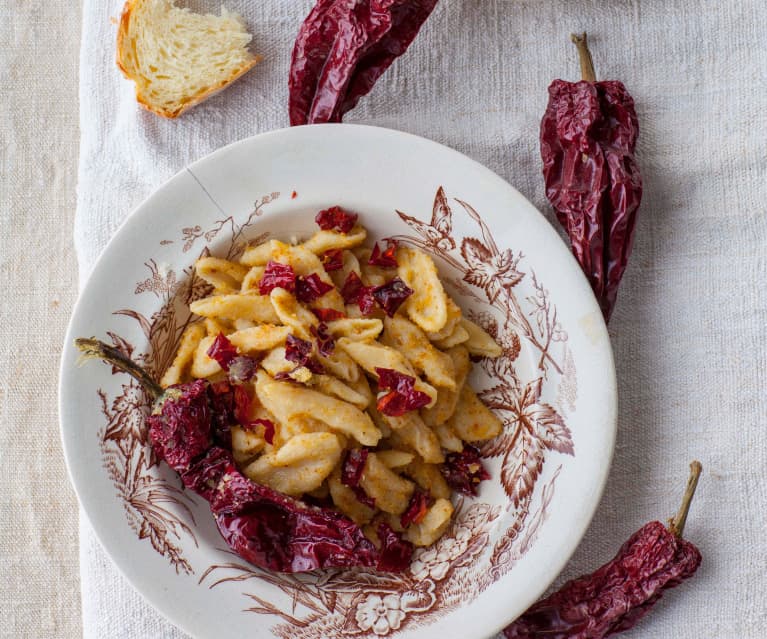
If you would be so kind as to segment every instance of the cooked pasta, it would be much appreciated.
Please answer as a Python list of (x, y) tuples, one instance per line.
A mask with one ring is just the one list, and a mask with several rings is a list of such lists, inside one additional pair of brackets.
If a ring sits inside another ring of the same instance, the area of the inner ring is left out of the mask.
[(237, 422), (230, 430), (234, 459), (248, 478), (291, 496), (326, 499), (365, 530), (375, 543), (377, 522), (387, 522), (417, 546), (430, 545), (446, 531), (453, 513), (451, 489), (442, 471), (447, 456), (461, 453), (465, 445), (493, 438), (501, 431), (501, 422), (481, 401), (467, 381), (471, 367), (470, 356), (498, 357), (502, 350), (484, 329), (463, 317), (460, 307), (446, 294), (431, 256), (415, 248), (388, 243), (385, 259), (364, 245), (368, 233), (360, 224), (349, 224), (347, 232), (325, 227), (301, 243), (289, 244), (273, 239), (246, 249), (238, 261), (206, 256), (196, 261), (196, 275), (212, 286), (212, 294), (189, 304), (194, 317), (182, 334), (175, 358), (162, 379), (163, 387), (199, 378), (240, 385), (247, 410), (238, 405)]

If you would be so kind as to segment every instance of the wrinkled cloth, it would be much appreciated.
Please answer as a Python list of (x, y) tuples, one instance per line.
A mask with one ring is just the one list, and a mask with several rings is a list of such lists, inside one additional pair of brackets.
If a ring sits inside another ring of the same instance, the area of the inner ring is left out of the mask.
[[(708, 4), (704, 11), (697, 2), (500, 0), (444, 1), (439, 5), (408, 52), (399, 59), (345, 121), (389, 127), (421, 135), (457, 149), (502, 175), (554, 221), (545, 199), (537, 133), (552, 78), (578, 79), (580, 71), (569, 32), (587, 30), (599, 78), (620, 78), (635, 98), (641, 129), (638, 154), (645, 185), (634, 248), (610, 326), (618, 374), (620, 406), (617, 446), (607, 488), (593, 523), (559, 581), (588, 572), (612, 557), (621, 544), (647, 520), (672, 516), (677, 506), (691, 459), (701, 459), (705, 471), (685, 532), (700, 547), (705, 561), (694, 579), (672, 592), (625, 638), (692, 639), (707, 637), (747, 639), (761, 637), (767, 622), (763, 592), (767, 592), (766, 550), (767, 450), (762, 437), (767, 406), (764, 378), (765, 363), (767, 216), (765, 75), (767, 36), (761, 1)], [(179, 169), (225, 144), (288, 124), (287, 75), (294, 34), (312, 4), (305, 0), (228, 1), (227, 8), (242, 13), (254, 37), (252, 48), (266, 59), (233, 86), (175, 121), (164, 120), (137, 107), (132, 84), (122, 78), (114, 65), (115, 18), (122, 3), (84, 0), (80, 82), (82, 136), (75, 236), (82, 285), (103, 246), (132, 209)], [(141, 599), (104, 554), (85, 519), (81, 518), (81, 565), (84, 637), (129, 639), (184, 636)], [(196, 1), (190, 6), (217, 10), (218, 2)]]

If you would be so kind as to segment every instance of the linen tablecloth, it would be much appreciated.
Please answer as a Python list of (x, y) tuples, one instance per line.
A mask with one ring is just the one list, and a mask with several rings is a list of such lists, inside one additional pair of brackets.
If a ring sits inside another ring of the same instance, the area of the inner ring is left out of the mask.
[[(767, 462), (763, 437), (765, 412), (765, 258), (767, 248), (765, 157), (767, 122), (764, 96), (767, 32), (760, 0), (727, 3), (611, 1), (442, 0), (411, 49), (391, 69), (346, 120), (404, 130), (452, 146), (501, 174), (554, 221), (544, 197), (538, 148), (538, 127), (552, 78), (578, 78), (579, 70), (570, 32), (588, 30), (598, 76), (623, 80), (635, 97), (641, 126), (639, 154), (645, 185), (634, 250), (610, 327), (618, 373), (620, 406), (616, 454), (604, 498), (588, 532), (561, 579), (591, 570), (611, 557), (623, 541), (646, 520), (669, 517), (676, 509), (690, 459), (700, 458), (706, 470), (685, 531), (703, 552), (704, 562), (696, 578), (670, 594), (628, 638), (762, 638), (767, 626), (765, 552)], [(173, 122), (138, 109), (131, 86), (114, 67), (114, 24), (121, 3), (84, 0), (80, 82), (82, 137), (75, 235), (82, 285), (106, 242), (133, 207), (184, 166), (231, 141), (287, 125), (287, 70), (295, 32), (312, 4), (306, 0), (228, 1), (225, 6), (242, 14), (254, 36), (252, 48), (266, 59), (231, 88)], [(85, 517), (81, 517), (81, 566), (84, 636), (91, 638), (179, 637), (183, 634), (164, 620), (126, 583), (96, 541)], [(218, 10), (215, 1), (187, 3), (195, 9)]]
[(77, 543), (77, 503), (73, 490), (69, 487), (58, 432), (56, 381), (64, 330), (77, 292), (77, 268), (71, 233), (74, 218), (78, 144), (77, 65), (81, 18), (78, 2), (58, 0), (2, 0), (0, 8), (0, 268), (0, 530), (0, 637), (8, 639), (62, 637), (77, 637), (81, 632)]

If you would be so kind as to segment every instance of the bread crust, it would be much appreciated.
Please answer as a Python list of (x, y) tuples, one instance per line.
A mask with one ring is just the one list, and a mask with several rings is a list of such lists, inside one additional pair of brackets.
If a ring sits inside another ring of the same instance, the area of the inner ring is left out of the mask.
[(134, 69), (128, 69), (128, 53), (130, 46), (130, 25), (133, 12), (139, 0), (127, 0), (124, 5), (118, 25), (116, 49), (116, 64), (125, 77), (134, 82), (136, 99), (141, 107), (158, 115), (170, 119), (175, 119), (193, 107), (218, 93), (245, 74), (264, 58), (255, 54), (251, 60), (234, 71), (226, 78), (198, 95), (191, 97), (189, 101), (173, 110), (165, 109), (150, 103), (142, 93), (140, 83)]

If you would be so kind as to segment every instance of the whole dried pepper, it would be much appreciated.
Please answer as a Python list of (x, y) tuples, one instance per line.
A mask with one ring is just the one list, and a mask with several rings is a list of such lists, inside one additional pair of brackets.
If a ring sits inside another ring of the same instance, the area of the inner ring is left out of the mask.
[(616, 300), (617, 290), (631, 252), (637, 212), (642, 196), (642, 179), (634, 155), (638, 133), (638, 123), (633, 99), (620, 81), (597, 81), (585, 34), (572, 37), (579, 50), (583, 80), (576, 82), (554, 80), (549, 87), (549, 102), (541, 123), (540, 142), (546, 193), (570, 239), (573, 252), (581, 265), (599, 302), (605, 319), (609, 319)]
[(691, 473), (680, 509), (667, 528), (659, 521), (650, 522), (637, 531), (621, 548), (615, 558), (590, 575), (583, 576), (566, 583), (560, 590), (535, 604), (503, 631), (507, 639), (601, 639), (633, 627), (652, 607), (665, 591), (676, 586), (694, 574), (701, 562), (701, 554), (695, 546), (681, 537), (702, 466), (696, 461), (691, 464)]
[[(373, 567), (383, 571), (401, 572), (409, 566), (414, 547), (384, 523), (379, 526), (380, 549), (367, 539), (359, 526), (340, 513), (330, 509), (311, 506), (252, 481), (240, 473), (235, 464), (229, 442), (217, 440), (215, 423), (223, 417), (219, 411), (223, 404), (234, 405), (234, 396), (224, 403), (226, 393), (234, 394), (227, 381), (216, 386), (202, 379), (163, 389), (141, 368), (116, 348), (94, 339), (76, 339), (75, 344), (85, 358), (98, 358), (133, 376), (154, 400), (153, 410), (147, 421), (150, 442), (157, 455), (179, 474), (185, 486), (208, 501), (220, 533), (230, 547), (239, 555), (259, 567), (282, 572), (299, 572), (330, 568), (358, 566)], [(227, 408), (223, 416), (229, 419), (234, 409)], [(264, 424), (266, 438), (268, 425)]]
[(294, 45), (289, 76), (289, 115), (291, 125), (332, 122), (340, 122), (344, 114), (355, 106), (359, 99), (370, 91), (378, 79), (398, 56), (405, 52), (436, 5), (438, 0), (318, 0), (300, 28)]

